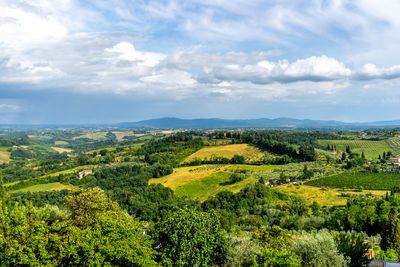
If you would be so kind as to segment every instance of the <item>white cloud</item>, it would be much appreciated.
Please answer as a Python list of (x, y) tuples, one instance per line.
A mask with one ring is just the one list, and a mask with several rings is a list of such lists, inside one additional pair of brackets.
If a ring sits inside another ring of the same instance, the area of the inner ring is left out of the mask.
[(118, 53), (119, 54), (118, 59), (123, 61), (127, 61), (138, 62), (139, 65), (142, 65), (148, 67), (154, 67), (159, 64), (161, 60), (165, 59), (165, 55), (158, 53), (136, 51), (132, 43), (126, 42), (121, 42), (117, 44), (114, 47), (105, 49), (106, 52), (114, 53)]
[(249, 81), (256, 84), (265, 84), (278, 82), (281, 83), (288, 83), (302, 81), (312, 81), (316, 82), (321, 81), (328, 81), (348, 78), (351, 74), (351, 70), (346, 67), (343, 63), (336, 60), (336, 59), (325, 56), (318, 57), (314, 56), (308, 58), (298, 60), (290, 64), (287, 60), (282, 60), (275, 62), (264, 60), (243, 65), (235, 64), (222, 65), (211, 68), (204, 68), (203, 72), (198, 75), (199, 80), (204, 82), (231, 81)]
[(364, 80), (379, 79), (391, 79), (400, 78), (400, 65), (397, 65), (389, 67), (383, 68), (379, 68), (374, 64), (364, 64), (362, 68), (355, 76), (356, 79)]
[(21, 110), (21, 107), (17, 105), (12, 104), (8, 104), (0, 103), (0, 112), (17, 112)]

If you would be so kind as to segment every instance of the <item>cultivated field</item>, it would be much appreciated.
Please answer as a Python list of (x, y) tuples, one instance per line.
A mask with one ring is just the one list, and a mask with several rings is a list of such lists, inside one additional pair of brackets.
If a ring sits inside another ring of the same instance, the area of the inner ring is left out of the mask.
[(395, 137), (391, 138), (387, 140), (386, 140), (388, 144), (392, 150), (394, 154), (394, 155), (399, 156), (400, 156), (400, 138), (398, 137)]
[(68, 145), (69, 143), (65, 141), (55, 141), (54, 144), (57, 145)]
[(336, 146), (336, 149), (340, 150), (345, 151), (347, 146), (349, 146), (352, 152), (360, 153), (364, 152), (367, 158), (376, 158), (384, 152), (390, 151), (392, 149), (386, 141), (379, 141), (359, 140), (318, 140), (318, 143), (326, 147), (328, 144)]
[(11, 153), (7, 151), (1, 151), (0, 149), (0, 163), (8, 163), (10, 160), (10, 155)]
[(64, 148), (56, 147), (51, 147), (52, 149), (60, 153), (67, 152), (67, 153), (72, 152), (72, 151), (73, 150)]
[(107, 132), (92, 132), (78, 136), (71, 138), (74, 140), (84, 138), (86, 138), (98, 141), (105, 140), (106, 140), (106, 136)]
[(362, 187), (362, 188), (372, 190), (389, 190), (395, 186), (400, 186), (400, 174), (386, 173), (343, 173), (341, 174), (335, 175), (321, 178), (309, 181), (305, 183), (306, 185), (322, 187), (339, 188), (350, 188), (354, 189)]
[(253, 146), (246, 144), (230, 144), (232, 145), (227, 145), (211, 147), (206, 147), (199, 150), (193, 154), (186, 158), (184, 162), (189, 162), (197, 158), (203, 160), (206, 158), (210, 159), (213, 156), (231, 158), (235, 155), (241, 155), (245, 157), (246, 161), (254, 161), (261, 160), (264, 154), (261, 150)]
[(75, 186), (71, 185), (67, 185), (56, 182), (55, 183), (41, 184), (31, 186), (20, 189), (15, 190), (13, 191), (9, 191), (10, 194), (20, 192), (31, 192), (50, 191), (54, 191), (67, 189), (70, 190), (75, 190), (76, 188)]
[[(176, 168), (172, 174), (161, 178), (157, 178), (149, 180), (149, 184), (155, 183), (159, 183), (174, 190), (175, 194), (178, 196), (186, 196), (192, 199), (196, 199), (202, 201), (206, 200), (210, 196), (214, 195), (221, 191), (228, 190), (228, 191), (237, 192), (246, 185), (254, 183), (258, 180), (257, 173), (270, 173), (275, 168), (280, 166), (263, 165), (265, 166), (233, 165), (204, 165), (198, 166)], [(231, 174), (240, 170), (247, 170), (249, 174), (247, 178), (235, 184), (223, 184), (228, 181)]]
[[(294, 195), (302, 197), (306, 200), (308, 204), (312, 204), (314, 201), (318, 203), (322, 206), (326, 206), (328, 207), (345, 205), (347, 201), (347, 197), (341, 197), (342, 192), (346, 193), (355, 194), (360, 194), (361, 192), (350, 190), (343, 191), (340, 189), (332, 189), (334, 188), (326, 189), (322, 189), (318, 187), (302, 185), (303, 186), (287, 185), (277, 187), (277, 189), (286, 193), (290, 195)], [(363, 190), (362, 194), (370, 193), (376, 196), (380, 196), (384, 195), (388, 191), (370, 190)]]

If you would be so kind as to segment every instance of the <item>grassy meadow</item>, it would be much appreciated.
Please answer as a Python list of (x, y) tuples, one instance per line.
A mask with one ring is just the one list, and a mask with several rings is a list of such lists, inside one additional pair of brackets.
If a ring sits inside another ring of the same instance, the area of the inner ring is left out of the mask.
[(235, 155), (240, 155), (245, 157), (246, 161), (254, 161), (261, 160), (264, 154), (261, 150), (253, 146), (246, 144), (233, 144), (229, 145), (217, 146), (209, 147), (205, 147), (199, 150), (195, 153), (186, 158), (184, 162), (189, 162), (197, 158), (203, 160), (206, 158), (210, 159), (212, 156), (223, 157), (231, 159)]
[(9, 194), (20, 192), (33, 192), (50, 191), (65, 190), (63, 189), (72, 190), (76, 190), (76, 187), (72, 185), (68, 185), (59, 183), (60, 182), (54, 182), (56, 183), (39, 184), (23, 188), (11, 191), (8, 191)]
[[(186, 196), (192, 199), (203, 201), (207, 199), (208, 197), (216, 194), (221, 191), (227, 190), (233, 192), (237, 192), (246, 185), (254, 183), (258, 180), (257, 173), (271, 173), (273, 169), (280, 166), (266, 165), (261, 166), (241, 165), (203, 165), (201, 166), (182, 167), (174, 169), (173, 173), (167, 176), (160, 178), (151, 179), (148, 184), (158, 183), (171, 188), (177, 196)], [(230, 175), (241, 170), (247, 170), (249, 174), (247, 178), (235, 184), (225, 184), (229, 179)]]
[(360, 153), (364, 152), (367, 158), (376, 158), (384, 152), (388, 151), (393, 150), (386, 141), (382, 140), (383, 141), (358, 140), (318, 140), (319, 144), (325, 147), (328, 145), (332, 145), (336, 146), (336, 149), (340, 150), (345, 151), (347, 146), (349, 146), (352, 152)]
[[(340, 206), (345, 205), (347, 201), (347, 197), (341, 197), (342, 192), (353, 194), (360, 194), (360, 191), (348, 190), (344, 191), (340, 189), (328, 188), (330, 189), (323, 189), (319, 187), (304, 185), (300, 186), (290, 185), (285, 185), (277, 187), (278, 190), (286, 193), (292, 195), (303, 197), (307, 202), (310, 206), (314, 201), (318, 203), (322, 206), (328, 206), (326, 207), (336, 206)], [(377, 190), (363, 190), (362, 194), (370, 193), (376, 196), (380, 196), (385, 195), (387, 191)]]

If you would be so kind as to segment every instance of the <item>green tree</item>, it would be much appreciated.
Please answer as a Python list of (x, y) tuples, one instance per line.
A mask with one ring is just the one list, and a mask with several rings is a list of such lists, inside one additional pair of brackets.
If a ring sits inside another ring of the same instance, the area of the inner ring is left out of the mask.
[(318, 267), (333, 266), (346, 266), (347, 262), (344, 256), (338, 252), (334, 239), (331, 234), (326, 230), (322, 230), (318, 232), (313, 234), (306, 233), (304, 232), (300, 238), (296, 239), (292, 246), (291, 250), (301, 261), (302, 266)]
[(178, 266), (207, 266), (221, 263), (225, 257), (225, 246), (226, 240), (220, 225), (219, 218), (214, 211), (208, 212), (201, 212), (193, 210), (182, 209), (173, 213), (165, 219), (155, 225), (153, 235), (156, 242), (155, 246), (159, 251), (163, 253), (163, 261), (167, 264), (172, 264)]
[(253, 238), (259, 242), (260, 246), (271, 249), (284, 249), (289, 247), (292, 243), (293, 242), (291, 233), (287, 230), (283, 229), (278, 226), (274, 225), (269, 229), (264, 226), (261, 227), (258, 231), (253, 234)]
[(390, 212), (389, 213), (384, 234), (383, 233), (382, 248), (385, 250), (391, 249), (395, 250), (399, 255), (400, 253), (400, 221), (399, 221), (397, 208), (391, 208)]
[(261, 252), (257, 254), (253, 264), (254, 267), (278, 267), (283, 266), (298, 267), (302, 266), (301, 264), (301, 260), (297, 258), (296, 257), (293, 253), (286, 250), (276, 250), (267, 248), (263, 248)]
[(354, 231), (350, 231), (346, 232), (343, 231), (339, 232), (334, 232), (333, 236), (337, 245), (338, 251), (344, 255), (344, 256), (349, 258), (350, 260), (349, 266), (355, 266), (353, 267), (362, 266), (367, 266), (371, 260), (366, 256), (369, 248), (369, 244), (365, 240), (369, 237), (365, 233), (361, 232), (361, 233)]

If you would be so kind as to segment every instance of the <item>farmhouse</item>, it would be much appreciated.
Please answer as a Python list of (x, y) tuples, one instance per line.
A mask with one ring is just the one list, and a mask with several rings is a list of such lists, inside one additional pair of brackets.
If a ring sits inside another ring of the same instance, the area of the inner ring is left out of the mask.
[(84, 170), (82, 171), (77, 173), (78, 178), (81, 179), (86, 176), (90, 174), (93, 174), (93, 171), (91, 170)]
[(390, 163), (400, 163), (400, 158), (395, 158), (393, 157), (389, 159)]
[(267, 181), (269, 182), (266, 182), (266, 185), (270, 184), (271, 185), (279, 185), (281, 184), (279, 179), (277, 178), (272, 178)]

